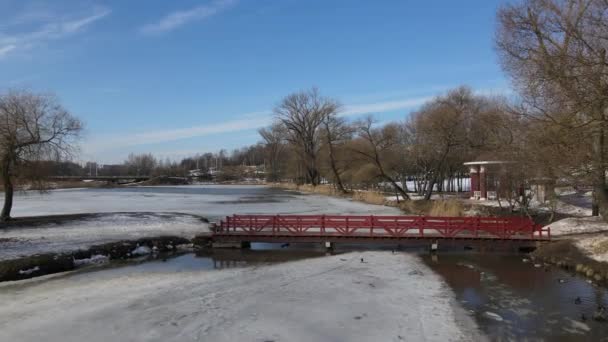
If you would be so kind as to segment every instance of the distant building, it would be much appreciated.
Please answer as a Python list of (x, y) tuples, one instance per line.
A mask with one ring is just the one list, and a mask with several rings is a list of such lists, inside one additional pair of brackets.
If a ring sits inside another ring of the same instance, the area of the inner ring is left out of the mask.
[(463, 164), (469, 167), (471, 190), (471, 199), (478, 200), (493, 200), (498, 199), (499, 194), (501, 191), (501, 178), (504, 177), (506, 165), (512, 164), (512, 162), (504, 161), (470, 161)]

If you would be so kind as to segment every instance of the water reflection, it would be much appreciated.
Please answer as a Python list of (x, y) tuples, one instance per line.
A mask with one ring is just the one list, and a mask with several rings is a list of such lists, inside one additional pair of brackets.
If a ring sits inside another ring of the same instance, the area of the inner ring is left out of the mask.
[[(523, 262), (521, 256), (514, 255), (470, 254), (458, 255), (448, 254), (435, 256), (422, 256), (428, 265), (445, 279), (466, 309), (475, 317), (483, 331), (493, 340), (530, 340), (575, 341), (585, 340), (596, 341), (608, 341), (608, 323), (595, 321), (591, 318), (599, 305), (608, 306), (608, 293), (606, 289), (589, 284), (586, 280), (573, 276), (562, 270)], [(580, 296), (580, 302), (575, 300)]]

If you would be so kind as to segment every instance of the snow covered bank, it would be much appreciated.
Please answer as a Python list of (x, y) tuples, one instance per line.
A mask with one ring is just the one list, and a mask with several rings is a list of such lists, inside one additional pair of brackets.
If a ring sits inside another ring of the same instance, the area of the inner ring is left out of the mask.
[(208, 223), (204, 222), (201, 217), (190, 215), (170, 213), (113, 213), (95, 215), (85, 218), (67, 221), (60, 224), (51, 223), (27, 227), (0, 228), (0, 260), (12, 259), (37, 254), (48, 253), (69, 252), (87, 248), (91, 246), (112, 242), (170, 235), (190, 239), (196, 235), (209, 231)]
[(601, 217), (598, 216), (594, 217), (582, 217), (580, 218), (572, 217), (559, 220), (548, 225), (545, 227), (550, 227), (552, 236), (557, 236), (575, 234), (584, 234), (608, 231), (608, 222), (604, 221)]
[(557, 237), (571, 238), (574, 246), (579, 249), (581, 253), (587, 257), (600, 262), (608, 262), (608, 236), (600, 233), (608, 232), (608, 223), (601, 217), (572, 217), (559, 220), (546, 226), (550, 228), (552, 236)]
[[(599, 235), (584, 237), (577, 239), (576, 244), (577, 248), (581, 249), (587, 256), (597, 261), (607, 263), (608, 265), (608, 236), (604, 234)], [(608, 277), (608, 272), (605, 276)]]
[(438, 276), (434, 274), (413, 255), (380, 252), (365, 252), (313, 259), (268, 266), (217, 271), (131, 274), (112, 278), (83, 275), (49, 281), (24, 287), (0, 286), (0, 341), (106, 341), (111, 340), (134, 341), (400, 341), (463, 341), (478, 340), (477, 329), (469, 316), (457, 317), (465, 326), (456, 324), (452, 293)]

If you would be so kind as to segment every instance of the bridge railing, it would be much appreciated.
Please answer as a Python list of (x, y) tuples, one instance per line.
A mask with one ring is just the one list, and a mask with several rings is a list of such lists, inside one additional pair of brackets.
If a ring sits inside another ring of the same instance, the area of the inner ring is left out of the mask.
[(294, 237), (303, 236), (334, 237), (405, 238), (410, 237), (417, 238), (430, 237), (453, 238), (529, 239), (538, 240), (550, 239), (550, 228), (544, 229), (528, 218), (518, 217), (439, 217), (417, 216), (373, 216), (307, 215), (232, 215), (222, 220), (216, 228), (214, 234), (221, 235), (279, 236)]

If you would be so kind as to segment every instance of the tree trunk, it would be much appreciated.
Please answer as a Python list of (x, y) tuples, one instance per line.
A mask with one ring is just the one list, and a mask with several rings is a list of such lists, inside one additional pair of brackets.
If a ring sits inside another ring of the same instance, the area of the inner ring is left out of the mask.
[(336, 163), (334, 154), (333, 145), (331, 141), (328, 141), (329, 153), (331, 169), (332, 169), (338, 190), (344, 194), (348, 193), (347, 192), (342, 182)]
[(434, 186), (437, 181), (437, 177), (433, 177), (428, 183), (424, 199), (428, 201), (429, 200), (430, 200), (432, 195)]
[(405, 190), (397, 184), (397, 182), (389, 176), (385, 174), (382, 175), (382, 176), (393, 185), (394, 189), (403, 197), (404, 201), (407, 200), (409, 200), (409, 196)]
[(606, 188), (606, 169), (604, 160), (605, 150), (605, 144), (604, 129), (601, 125), (597, 130), (594, 145), (595, 165), (596, 163), (593, 190), (593, 198), (592, 215), (597, 216), (601, 215), (605, 220), (608, 220), (608, 191)]
[(10, 214), (12, 209), (14, 188), (11, 180), (10, 173), (10, 162), (6, 159), (2, 166), (1, 175), (3, 183), (5, 195), (5, 198), (3, 207), (2, 212), (0, 215), (0, 221), (5, 222), (10, 220)]

